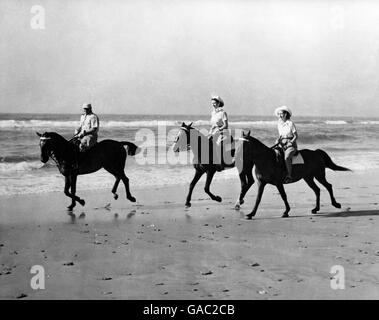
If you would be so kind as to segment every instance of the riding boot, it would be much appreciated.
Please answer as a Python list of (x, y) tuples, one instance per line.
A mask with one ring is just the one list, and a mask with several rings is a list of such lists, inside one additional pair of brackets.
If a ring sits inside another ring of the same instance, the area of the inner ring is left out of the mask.
[(223, 149), (222, 143), (221, 145), (217, 146), (216, 149), (216, 160), (217, 158), (216, 166), (216, 170), (219, 171), (219, 172), (224, 170), (225, 168), (225, 166), (222, 155)]
[(293, 178), (292, 180), (292, 160), (293, 159), (289, 158), (285, 160), (287, 172), (287, 174), (285, 178), (285, 182), (287, 183), (292, 182)]
[(77, 150), (75, 150), (74, 155), (74, 162), (73, 167), (74, 171), (78, 171), (79, 169), (79, 151)]

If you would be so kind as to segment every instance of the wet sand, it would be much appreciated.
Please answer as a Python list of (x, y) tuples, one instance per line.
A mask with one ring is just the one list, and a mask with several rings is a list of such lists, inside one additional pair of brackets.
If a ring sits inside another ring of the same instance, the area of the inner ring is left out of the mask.
[[(316, 202), (313, 192), (303, 181), (286, 187), (289, 202), (292, 208), (289, 219), (280, 218), (285, 206), (273, 185), (266, 188), (257, 216), (251, 221), (246, 221), (243, 216), (251, 211), (256, 193), (255, 184), (250, 190), (240, 211), (232, 210), (239, 191), (239, 179), (213, 182), (212, 191), (224, 198), (222, 203), (212, 202), (203, 190), (204, 178), (198, 184), (193, 195), (192, 207), (185, 210), (184, 205), (188, 185), (162, 188), (135, 189), (131, 180), (131, 189), (138, 202), (134, 204), (127, 201), (120, 185), (119, 198), (116, 202), (109, 191), (77, 191), (87, 201), (84, 208), (78, 204), (71, 215), (65, 210), (70, 201), (62, 193), (56, 193), (0, 197), (0, 299), (263, 299), (379, 299), (379, 171), (344, 173), (327, 171), (327, 178), (333, 185), (336, 198), (342, 205), (342, 210), (332, 207), (326, 190), (321, 186), (321, 212), (314, 216), (310, 212)], [(30, 268), (34, 265), (44, 266), (46, 279), (44, 290), (33, 290), (30, 285), (31, 275)], [(330, 283), (333, 276), (330, 272), (333, 265), (342, 265), (345, 271), (345, 290), (332, 290)]]

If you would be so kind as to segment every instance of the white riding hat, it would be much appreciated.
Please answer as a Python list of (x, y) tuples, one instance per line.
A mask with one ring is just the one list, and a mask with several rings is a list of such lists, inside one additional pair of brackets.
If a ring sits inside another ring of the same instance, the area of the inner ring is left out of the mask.
[(92, 107), (90, 103), (84, 103), (82, 106), (83, 109), (92, 109)]
[(213, 96), (212, 95), (211, 100), (214, 100), (219, 102), (221, 107), (222, 107), (224, 106), (224, 102), (222, 98), (219, 96)]
[(284, 111), (288, 112), (291, 117), (292, 115), (292, 111), (286, 106), (282, 106), (275, 109), (275, 115), (278, 116), (279, 116), (279, 112)]

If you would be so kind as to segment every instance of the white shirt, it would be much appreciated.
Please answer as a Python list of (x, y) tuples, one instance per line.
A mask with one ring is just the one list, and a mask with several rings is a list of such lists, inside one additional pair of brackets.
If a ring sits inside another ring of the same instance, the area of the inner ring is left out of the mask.
[(278, 128), (279, 136), (283, 138), (287, 138), (292, 139), (297, 131), (295, 126), (293, 122), (290, 120), (286, 120), (285, 122), (280, 119), (279, 118), (278, 124)]
[(221, 108), (217, 108), (212, 111), (212, 113), (210, 122), (211, 124), (211, 134), (212, 134), (215, 128), (219, 128), (223, 126), (228, 119), (227, 117), (227, 113)]
[(92, 134), (95, 135), (97, 135), (99, 128), (99, 120), (96, 114), (92, 113), (88, 115), (87, 114), (83, 114), (80, 119), (80, 129), (79, 134), (83, 132), (84, 131), (89, 131), (90, 129), (97, 128)]

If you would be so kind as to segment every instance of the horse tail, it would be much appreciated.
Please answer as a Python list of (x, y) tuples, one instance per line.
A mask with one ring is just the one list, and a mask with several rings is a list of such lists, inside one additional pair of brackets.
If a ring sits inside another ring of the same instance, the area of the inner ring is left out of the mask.
[(336, 171), (352, 171), (351, 169), (344, 167), (336, 165), (332, 160), (328, 154), (324, 151), (320, 149), (317, 149), (316, 152), (318, 152), (324, 161), (325, 162), (325, 166), (330, 169)]
[(120, 143), (124, 146), (126, 145), (128, 147), (127, 150), (127, 154), (133, 156), (140, 152), (140, 148), (136, 145), (134, 143), (125, 141), (121, 141)]

